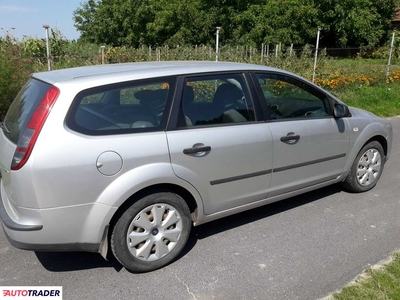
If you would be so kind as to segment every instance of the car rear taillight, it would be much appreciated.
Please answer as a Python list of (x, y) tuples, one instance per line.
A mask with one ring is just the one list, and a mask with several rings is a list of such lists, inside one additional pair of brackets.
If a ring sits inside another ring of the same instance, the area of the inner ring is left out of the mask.
[(31, 153), (38, 136), (47, 117), (59, 94), (59, 89), (53, 86), (47, 91), (47, 92), (39, 104), (36, 109), (23, 132), (18, 141), (16, 150), (12, 161), (11, 170), (18, 170), (25, 164), (29, 157)]

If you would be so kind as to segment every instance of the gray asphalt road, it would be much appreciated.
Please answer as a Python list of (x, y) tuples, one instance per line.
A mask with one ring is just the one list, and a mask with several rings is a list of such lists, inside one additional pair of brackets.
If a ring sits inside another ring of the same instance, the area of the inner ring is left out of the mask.
[(352, 194), (341, 191), (337, 186), (327, 188), (201, 226), (194, 229), (188, 246), (178, 261), (163, 269), (148, 274), (131, 274), (115, 262), (104, 261), (100, 255), (87, 253), (40, 253), (18, 250), (9, 245), (2, 230), (0, 230), (0, 285), (63, 285), (64, 299), (257, 299), (317, 299), (325, 296), (346, 284), (367, 267), (387, 257), (390, 252), (400, 248), (400, 205), (399, 188), (400, 176), (398, 165), (400, 154), (400, 117), (391, 119), (394, 129), (394, 141), (392, 156), (376, 188), (365, 194)]

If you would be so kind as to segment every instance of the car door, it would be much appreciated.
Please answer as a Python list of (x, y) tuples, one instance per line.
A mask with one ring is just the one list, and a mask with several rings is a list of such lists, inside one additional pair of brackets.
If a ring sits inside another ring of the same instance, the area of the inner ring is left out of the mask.
[(266, 198), (270, 184), (273, 154), (273, 147), (272, 136), (268, 126), (262, 118), (260, 110), (256, 110), (247, 87), (244, 74), (235, 74), (216, 74), (201, 76), (190, 76), (181, 78), (178, 87), (182, 92), (176, 98), (170, 123), (174, 124), (167, 133), (168, 142), (172, 166), (176, 175), (192, 184), (200, 193), (202, 197), (206, 214), (211, 214)]
[(332, 116), (333, 111), (328, 100), (328, 95), (301, 79), (284, 74), (274, 73), (260, 73), (253, 73), (253, 78), (266, 114), (269, 115), (269, 126), (272, 133), (274, 144), (274, 153), (273, 172), (269, 197), (283, 194), (335, 179), (343, 172), (349, 145), (349, 129), (347, 123), (342, 119), (337, 119)]

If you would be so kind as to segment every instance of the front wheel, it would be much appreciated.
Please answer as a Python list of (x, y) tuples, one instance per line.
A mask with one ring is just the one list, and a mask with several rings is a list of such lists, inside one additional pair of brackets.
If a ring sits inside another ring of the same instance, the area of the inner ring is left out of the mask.
[(112, 230), (111, 237), (111, 248), (114, 255), (123, 266), (130, 271), (137, 272), (148, 272), (162, 267), (168, 264), (176, 258), (185, 246), (190, 234), (191, 228), (190, 212), (187, 204), (179, 195), (167, 192), (159, 192), (144, 197), (135, 203), (125, 211), (117, 222)]
[(350, 172), (347, 177), (343, 183), (344, 188), (350, 191), (355, 192), (362, 192), (367, 191), (373, 188), (377, 183), (382, 173), (384, 166), (384, 159), (385, 159), (383, 147), (380, 143), (376, 141), (372, 141), (363, 147), (357, 156), (351, 168)]

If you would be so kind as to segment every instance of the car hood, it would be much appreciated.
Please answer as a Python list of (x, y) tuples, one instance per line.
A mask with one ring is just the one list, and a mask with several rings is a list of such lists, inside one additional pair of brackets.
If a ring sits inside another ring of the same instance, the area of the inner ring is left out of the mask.
[(377, 116), (370, 112), (365, 110), (353, 107), (349, 107), (350, 111), (353, 116), (360, 116), (366, 118), (377, 118)]

